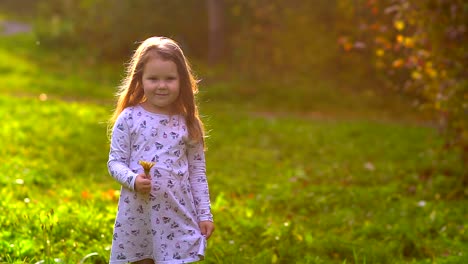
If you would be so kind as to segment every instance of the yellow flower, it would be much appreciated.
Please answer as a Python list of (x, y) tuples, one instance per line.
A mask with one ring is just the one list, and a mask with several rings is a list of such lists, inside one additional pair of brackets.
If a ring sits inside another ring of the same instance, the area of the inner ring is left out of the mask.
[(146, 174), (148, 175), (150, 170), (155, 164), (155, 162), (144, 161), (140, 160), (139, 163), (143, 168), (145, 173)]

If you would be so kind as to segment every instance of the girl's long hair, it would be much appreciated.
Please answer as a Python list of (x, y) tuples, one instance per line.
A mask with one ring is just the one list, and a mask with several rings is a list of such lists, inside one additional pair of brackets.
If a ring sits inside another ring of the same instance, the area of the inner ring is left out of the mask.
[(111, 128), (122, 111), (128, 107), (138, 105), (146, 100), (142, 85), (142, 78), (144, 67), (148, 60), (154, 56), (158, 56), (165, 60), (170, 60), (176, 64), (179, 76), (180, 93), (175, 103), (175, 108), (176, 112), (185, 118), (190, 142), (195, 143), (199, 142), (204, 143), (204, 127), (199, 115), (195, 97), (198, 91), (198, 85), (189, 63), (178, 44), (174, 40), (163, 37), (151, 37), (142, 42), (134, 53), (126, 69), (126, 76), (122, 81), (117, 94), (117, 104), (109, 123), (109, 128)]

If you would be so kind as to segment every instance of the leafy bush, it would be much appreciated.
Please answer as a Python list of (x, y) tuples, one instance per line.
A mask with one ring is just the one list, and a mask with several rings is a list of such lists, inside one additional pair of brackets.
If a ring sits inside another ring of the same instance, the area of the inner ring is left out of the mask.
[[(447, 147), (454, 147), (459, 149), (464, 163), (468, 162), (468, 122), (466, 116), (468, 109), (466, 102), (468, 67), (466, 43), (468, 39), (468, 31), (466, 27), (466, 22), (468, 18), (468, 2), (460, 0), (455, 1), (441, 0), (421, 1), (403, 0), (399, 1), (363, 0), (359, 1), (341, 0), (340, 5), (343, 13), (348, 20), (348, 24), (342, 29), (350, 35), (343, 35), (339, 40), (344, 52), (359, 52), (372, 59), (377, 73), (382, 80), (397, 91), (405, 93), (412, 97), (415, 104), (424, 110), (432, 113), (440, 129), (445, 134)], [(468, 176), (465, 174), (464, 185), (468, 185)]]

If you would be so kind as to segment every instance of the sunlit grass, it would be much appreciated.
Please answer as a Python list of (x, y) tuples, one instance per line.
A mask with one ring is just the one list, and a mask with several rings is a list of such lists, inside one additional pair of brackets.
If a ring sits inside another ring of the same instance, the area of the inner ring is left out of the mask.
[[(420, 181), (420, 169), (432, 166), (436, 154), (433, 149), (438, 143), (435, 135), (426, 128), (401, 126), (358, 121), (330, 122), (280, 118), (253, 118), (247, 115), (239, 117), (231, 114), (218, 117), (219, 123), (212, 122), (212, 126), (217, 128), (210, 142), (208, 155), (212, 174), (211, 183), (222, 194), (216, 198), (214, 206), (218, 210), (220, 230), (231, 244), (225, 245), (229, 263), (253, 262), (268, 263), (275, 255), (284, 262), (293, 259), (299, 263), (317, 263), (344, 260), (352, 261), (355, 252), (370, 263), (393, 263), (413, 257), (423, 258), (442, 254), (442, 251), (458, 248), (458, 253), (462, 252), (461, 245), (441, 238), (450, 226), (450, 233), (456, 235), (460, 241), (466, 240), (463, 218), (462, 202), (443, 200), (451, 192), (436, 182), (448, 182), (444, 175), (438, 173), (429, 181)], [(231, 119), (232, 125), (226, 124)]]
[[(465, 213), (462, 208), (463, 201), (446, 200), (448, 192), (437, 183), (447, 181), (444, 175), (437, 173), (428, 181), (420, 181), (420, 169), (427, 167), (434, 159), (433, 148), (439, 143), (434, 133), (423, 127), (404, 127), (366, 122), (327, 122), (296, 119), (251, 117), (247, 114), (207, 112), (206, 123), (213, 131), (208, 141), (207, 160), (214, 212), (218, 228), (210, 243), (207, 263), (269, 263), (273, 260), (284, 262), (291, 260), (296, 263), (339, 263), (346, 259), (350, 263), (356, 256), (369, 262), (392, 263), (413, 259), (424, 259), (446, 255), (453, 256), (461, 254), (466, 238)], [(107, 173), (105, 165), (108, 151), (105, 126), (109, 106), (99, 106), (87, 103), (72, 103), (6, 96), (1, 96), (3, 125), (1, 137), (10, 139), (2, 144), (1, 155), (11, 157), (0, 166), (3, 199), (0, 205), (8, 213), (0, 219), (2, 228), (0, 249), (2, 258), (38, 260), (44, 258), (45, 247), (42, 227), (44, 221), (51, 221), (46, 215), (53, 209), (58, 222), (45, 234), (50, 241), (50, 255), (75, 262), (89, 253), (96, 252), (107, 257), (116, 205), (116, 190), (118, 186)]]
[(112, 100), (123, 66), (112, 66), (103, 62), (98, 62), (90, 56), (86, 56), (82, 51), (76, 51), (48, 50), (43, 48), (40, 40), (35, 37), (33, 33), (16, 36), (4, 36), (0, 37), (0, 43), (2, 47), (0, 50), (0, 74), (2, 74), (2, 78), (0, 78), (0, 92), (18, 95), (25, 94), (31, 95), (48, 94), (55, 96), (84, 100)]
[[(359, 88), (349, 86), (344, 82), (326, 78), (317, 74), (311, 73), (306, 80), (301, 81), (295, 80), (284, 80), (278, 83), (274, 78), (258, 81), (239, 80), (235, 74), (222, 81), (214, 81), (209, 78), (205, 81), (202, 77), (200, 96), (208, 104), (221, 105), (232, 110), (240, 107), (254, 113), (267, 116), (301, 116), (307, 118), (325, 120), (350, 120), (362, 119), (383, 122), (430, 123), (427, 113), (420, 111), (412, 105), (412, 101), (401, 95), (384, 90), (379, 91), (369, 82), (363, 82)], [(202, 73), (211, 72), (203, 67)], [(223, 74), (224, 70), (219, 73)], [(216, 80), (215, 76), (211, 77)]]

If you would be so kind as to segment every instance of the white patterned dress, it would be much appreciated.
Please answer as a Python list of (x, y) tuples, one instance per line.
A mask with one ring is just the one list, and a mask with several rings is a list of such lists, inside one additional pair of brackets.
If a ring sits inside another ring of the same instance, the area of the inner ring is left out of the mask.
[[(125, 108), (116, 121), (113, 130), (108, 165), (109, 172), (122, 186), (114, 229), (110, 260), (110, 264), (133, 262), (144, 259), (152, 259), (157, 263), (188, 263), (203, 260), (206, 244), (205, 238), (201, 233), (198, 225), (199, 221), (212, 221), (209, 193), (205, 170), (205, 158), (202, 144), (190, 145), (186, 142), (188, 134), (184, 118), (177, 115), (171, 116), (152, 113), (139, 106)], [(143, 173), (143, 168), (137, 163), (141, 160), (152, 161), (156, 163), (150, 172), (152, 183), (152, 188), (149, 194), (135, 192), (134, 185), (137, 174)]]

